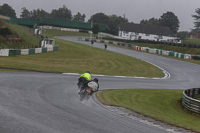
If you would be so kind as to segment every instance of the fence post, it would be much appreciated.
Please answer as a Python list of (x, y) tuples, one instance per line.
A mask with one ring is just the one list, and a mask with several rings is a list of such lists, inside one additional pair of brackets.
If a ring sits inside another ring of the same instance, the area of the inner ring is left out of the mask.
[(197, 94), (200, 94), (200, 88), (198, 88)]
[(189, 88), (187, 95), (190, 97), (190, 90)]
[(185, 90), (185, 93), (188, 97), (188, 90)]
[(194, 98), (195, 93), (195, 89), (192, 89), (192, 93), (191, 97)]

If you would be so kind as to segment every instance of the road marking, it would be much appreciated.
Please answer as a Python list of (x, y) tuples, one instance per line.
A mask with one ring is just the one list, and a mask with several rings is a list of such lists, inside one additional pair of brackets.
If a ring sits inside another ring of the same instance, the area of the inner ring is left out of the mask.
[(127, 77), (125, 76), (115, 76), (113, 77), (125, 78)]
[[(156, 78), (142, 77), (138, 77), (124, 76), (117, 76), (103, 75), (98, 75), (92, 74), (92, 76), (99, 77), (104, 77), (105, 76), (110, 77), (123, 78), (129, 78), (142, 79), (157, 79), (155, 80), (162, 79), (166, 79), (170, 78), (170, 74), (164, 70), (162, 68), (164, 75), (165, 73), (165, 76), (161, 78)], [(70, 75), (80, 75), (82, 74), (74, 73), (63, 73), (61, 74)]]
[(63, 73), (61, 74), (70, 75), (79, 75), (81, 74), (75, 73)]
[(97, 76), (102, 77), (106, 75), (98, 75), (92, 74), (92, 76)]

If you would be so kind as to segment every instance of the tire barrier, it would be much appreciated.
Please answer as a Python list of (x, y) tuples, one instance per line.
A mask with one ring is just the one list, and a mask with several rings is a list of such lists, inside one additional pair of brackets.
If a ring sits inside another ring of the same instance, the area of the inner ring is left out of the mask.
[(138, 51), (148, 52), (149, 53), (158, 54), (162, 55), (175, 57), (183, 59), (200, 59), (200, 56), (198, 55), (193, 55), (180, 53), (172, 51), (161, 50), (159, 49), (155, 49), (147, 47), (134, 46), (134, 49)]
[(137, 51), (141, 51), (150, 53), (163, 55), (168, 56), (170, 56), (183, 59), (187, 59), (200, 60), (200, 55), (197, 55), (185, 54), (172, 51), (162, 50), (153, 48), (145, 47), (135, 46), (137, 45), (124, 43), (116, 42), (108, 41), (96, 39), (80, 38), (77, 39), (80, 41), (89, 41), (94, 40), (94, 42), (103, 43), (113, 44), (119, 46), (130, 48), (132, 48)]
[(191, 88), (193, 89), (188, 89), (183, 91), (183, 95), (182, 102), (183, 107), (186, 108), (186, 109), (196, 113), (200, 114), (200, 100), (194, 99), (196, 95), (200, 94), (200, 88)]
[(58, 46), (51, 46), (53, 47), (38, 48), (24, 49), (0, 49), (0, 56), (10, 56), (23, 55), (27, 55), (36, 54), (49, 52), (53, 51), (57, 51), (58, 50)]
[(192, 44), (184, 43), (178, 43), (172, 42), (162, 41), (148, 40), (142, 40), (144, 39), (138, 40), (129, 40), (114, 38), (107, 38), (103, 37), (103, 39), (108, 39), (114, 41), (121, 41), (122, 42), (123, 41), (127, 43), (140, 43), (155, 44), (160, 44), (172, 46), (186, 47), (191, 48), (200, 48), (200, 45), (198, 44), (193, 43), (195, 44), (190, 43)]

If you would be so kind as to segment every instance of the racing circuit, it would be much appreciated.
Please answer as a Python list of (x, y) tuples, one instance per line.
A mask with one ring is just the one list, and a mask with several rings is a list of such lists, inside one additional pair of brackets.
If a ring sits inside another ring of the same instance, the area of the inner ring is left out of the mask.
[[(0, 133), (76, 133), (166, 133), (171, 131), (160, 128), (132, 119), (120, 115), (108, 110), (91, 98), (87, 101), (83, 102), (79, 101), (79, 96), (77, 93), (77, 85), (76, 87), (77, 80), (80, 75), (76, 74), (58, 74), (30, 72), (0, 72), (0, 118)], [(166, 76), (163, 78), (147, 78), (125, 77), (117, 77), (92, 75), (98, 77), (100, 86), (100, 90), (111, 89), (136, 88), (174, 89), (185, 89), (199, 87), (200, 73), (200, 66), (195, 64), (146, 53), (139, 52), (115, 47), (108, 46), (108, 50), (124, 54), (152, 63), (161, 68), (166, 72)], [(90, 45), (90, 42), (78, 42), (76, 37), (56, 37), (58, 38), (73, 41)], [(104, 46), (99, 44), (94, 44), (95, 47), (104, 48)]]

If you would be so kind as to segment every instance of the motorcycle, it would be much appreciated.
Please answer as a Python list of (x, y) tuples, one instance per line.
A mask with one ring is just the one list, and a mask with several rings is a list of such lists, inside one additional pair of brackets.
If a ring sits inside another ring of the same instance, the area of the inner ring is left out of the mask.
[(97, 91), (98, 89), (98, 84), (96, 82), (92, 81), (86, 83), (86, 85), (83, 84), (85, 84), (83, 80), (82, 82), (79, 82), (78, 85), (78, 89), (80, 90), (78, 94), (80, 95), (80, 101), (81, 101), (85, 100), (83, 99), (88, 100), (89, 98), (92, 94), (92, 93)]
[(81, 90), (79, 94), (80, 96), (80, 101), (81, 101), (85, 100), (83, 99), (88, 100), (92, 93), (92, 88), (88, 87), (84, 88), (86, 89)]

